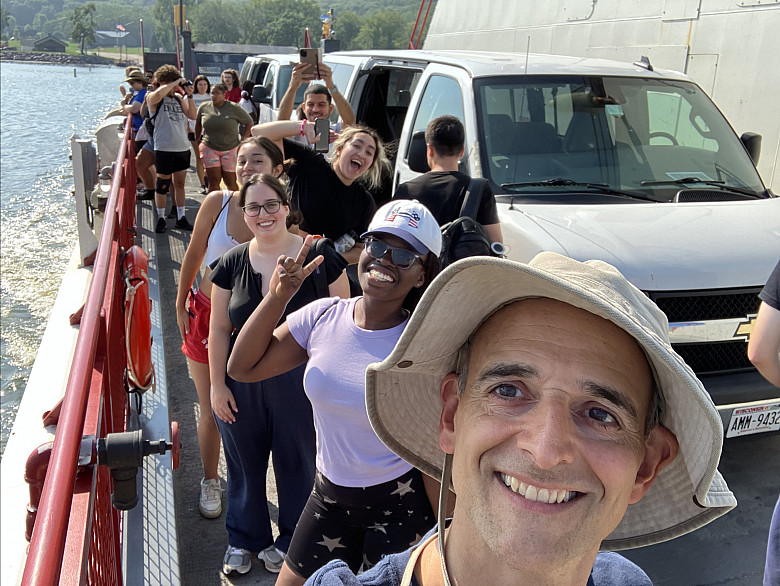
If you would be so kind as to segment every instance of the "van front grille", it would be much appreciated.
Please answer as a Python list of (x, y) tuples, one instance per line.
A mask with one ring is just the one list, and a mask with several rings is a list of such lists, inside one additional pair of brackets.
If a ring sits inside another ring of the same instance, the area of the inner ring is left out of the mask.
[[(685, 323), (727, 319), (742, 319), (746, 321), (757, 313), (760, 303), (759, 294), (761, 287), (739, 289), (674, 292), (652, 292), (647, 294), (665, 313), (670, 323)], [(733, 373), (754, 369), (747, 357), (747, 342), (743, 339), (734, 339), (700, 343), (673, 344), (674, 348), (697, 375)]]
[(743, 318), (757, 313), (760, 302), (758, 295), (762, 287), (745, 289), (729, 290), (721, 292), (712, 290), (697, 292), (653, 292), (648, 294), (652, 299), (666, 315), (669, 322), (683, 322), (735, 318)]
[(754, 368), (748, 359), (746, 350), (747, 344), (740, 340), (726, 342), (717, 342), (702, 344), (674, 344), (673, 348), (697, 374), (722, 374), (733, 372), (747, 371)]

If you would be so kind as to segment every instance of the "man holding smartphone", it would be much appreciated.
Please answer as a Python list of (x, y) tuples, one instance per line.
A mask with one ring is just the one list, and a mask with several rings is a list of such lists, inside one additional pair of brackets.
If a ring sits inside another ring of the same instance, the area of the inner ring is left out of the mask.
[[(332, 79), (332, 71), (328, 65), (320, 61), (317, 68), (310, 63), (300, 62), (294, 66), (288, 88), (279, 105), (278, 120), (288, 120), (292, 119), (295, 96), (300, 86), (307, 82), (309, 85), (304, 94), (303, 102), (298, 110), (298, 119), (314, 121), (318, 119), (327, 119), (333, 112), (335, 107), (340, 117), (340, 121), (334, 124), (330, 124), (330, 135), (328, 139), (328, 144), (332, 142), (343, 128), (354, 125), (355, 121), (355, 115), (349, 103), (335, 85)], [(319, 78), (323, 83), (310, 83)], [(309, 145), (308, 141), (299, 141), (303, 144)], [(318, 68), (320, 77), (316, 78)]]

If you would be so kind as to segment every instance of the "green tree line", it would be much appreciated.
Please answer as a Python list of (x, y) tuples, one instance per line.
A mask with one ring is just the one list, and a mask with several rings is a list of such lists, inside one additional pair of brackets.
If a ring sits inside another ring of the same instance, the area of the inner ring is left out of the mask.
[[(153, 20), (154, 2), (149, 3), (142, 0), (130, 0), (121, 3), (113, 0), (102, 0), (87, 2), (75, 2), (71, 0), (3, 0), (2, 15), (2, 36), (5, 40), (11, 37), (33, 39), (47, 35), (51, 35), (64, 40), (69, 39), (79, 42), (70, 35), (76, 29), (86, 28), (114, 31), (117, 24), (125, 26), (126, 30), (138, 37), (140, 33), (139, 18), (144, 20), (145, 35), (151, 36), (154, 27)], [(90, 4), (94, 5), (94, 10), (89, 12), (86, 7)], [(89, 44), (88, 35), (84, 42)]]
[[(194, 42), (301, 46), (305, 30), (308, 26), (313, 43), (317, 45), (321, 32), (321, 15), (332, 8), (335, 12), (334, 32), (343, 49), (370, 49), (407, 48), (420, 4), (417, 0), (272, 0), (192, 0), (183, 4)], [(151, 49), (173, 50), (175, 41), (173, 23), (174, 7), (179, 0), (130, 0), (121, 3), (114, 0), (97, 0), (87, 3), (70, 0), (3, 0), (2, 15), (2, 35), (4, 39), (11, 37), (37, 38), (48, 34), (64, 39), (82, 40), (89, 46), (90, 36), (85, 29), (113, 31), (118, 23), (137, 38), (140, 34), (139, 20), (143, 19), (146, 45)], [(86, 9), (87, 4), (94, 5), (94, 10)]]
[[(313, 0), (204, 0), (187, 8), (187, 15), (195, 42), (209, 43), (216, 42), (273, 45), (302, 45), (304, 31), (308, 26), (313, 43), (317, 43), (322, 31), (321, 17), (328, 9), (335, 9), (334, 33), (341, 42), (341, 49), (383, 49), (407, 47), (419, 6), (403, 2), (379, 1), (367, 2), (369, 9), (360, 6), (360, 2), (317, 2)], [(172, 18), (174, 0), (158, 0), (156, 11), (165, 3), (170, 3), (171, 9), (160, 9), (159, 15)], [(156, 26), (167, 26), (160, 20), (156, 20)], [(356, 9), (340, 10), (341, 5)]]

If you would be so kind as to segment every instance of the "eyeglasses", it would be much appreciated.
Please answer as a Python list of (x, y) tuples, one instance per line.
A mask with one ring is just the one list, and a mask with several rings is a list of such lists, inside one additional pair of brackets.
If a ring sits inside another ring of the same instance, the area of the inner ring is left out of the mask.
[(269, 201), (264, 204), (251, 203), (242, 207), (244, 214), (249, 217), (257, 217), (263, 209), (270, 215), (279, 211), (281, 207), (282, 203), (280, 200), (272, 200), (274, 201)]
[(417, 259), (422, 263), (422, 257), (407, 249), (391, 247), (381, 240), (374, 239), (369, 237), (365, 239), (364, 243), (366, 252), (373, 258), (378, 260), (383, 258), (389, 251), (391, 254), (391, 260), (394, 265), (401, 269), (407, 269), (411, 268)]

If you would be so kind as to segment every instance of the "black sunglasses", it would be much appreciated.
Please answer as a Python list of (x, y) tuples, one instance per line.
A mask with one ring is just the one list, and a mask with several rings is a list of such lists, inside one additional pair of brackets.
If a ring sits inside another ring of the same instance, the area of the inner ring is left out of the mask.
[(416, 260), (423, 262), (422, 257), (406, 249), (392, 247), (380, 240), (369, 237), (367, 237), (364, 242), (366, 252), (373, 258), (378, 260), (383, 258), (389, 251), (391, 254), (391, 260), (394, 265), (401, 269), (407, 269), (411, 268)]

